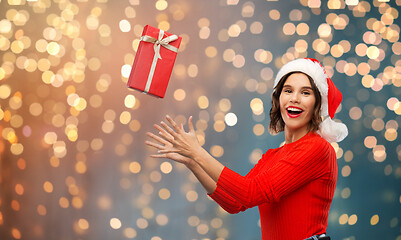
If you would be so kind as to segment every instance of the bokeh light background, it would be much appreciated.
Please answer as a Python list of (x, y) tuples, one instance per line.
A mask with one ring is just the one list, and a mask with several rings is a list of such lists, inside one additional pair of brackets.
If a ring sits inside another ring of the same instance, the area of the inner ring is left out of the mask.
[[(147, 157), (156, 151), (145, 146), (146, 132), (153, 131), (152, 124), (161, 121), (166, 113), (185, 124), (185, 118), (193, 114), (199, 138), (204, 148), (224, 164), (245, 175), (268, 148), (275, 148), (283, 142), (283, 135), (271, 136), (268, 132), (270, 101), (274, 76), (284, 63), (298, 57), (314, 57), (321, 61), (345, 98), (336, 116), (348, 125), (350, 134), (344, 141), (333, 145), (337, 153), (339, 172), (338, 183), (330, 214), (328, 231), (333, 239), (401, 239), (401, 148), (399, 132), (401, 121), (401, 85), (400, 0), (381, 1), (335, 0), (255, 0), (251, 1), (235, 0), (37, 0), (0, 0), (0, 239), (261, 239), (257, 207), (236, 215), (229, 215), (210, 200), (192, 174), (184, 167), (173, 162)], [(147, 24), (179, 35), (183, 38), (165, 99), (159, 99), (125, 88), (143, 28)]]

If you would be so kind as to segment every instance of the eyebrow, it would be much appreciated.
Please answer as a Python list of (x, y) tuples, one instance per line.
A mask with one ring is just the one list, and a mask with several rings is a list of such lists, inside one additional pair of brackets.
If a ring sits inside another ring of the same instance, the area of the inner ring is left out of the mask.
[[(313, 90), (313, 88), (308, 86), (304, 86), (300, 88), (302, 89), (306, 89)], [(290, 85), (284, 85), (283, 88), (288, 87), (293, 87)]]

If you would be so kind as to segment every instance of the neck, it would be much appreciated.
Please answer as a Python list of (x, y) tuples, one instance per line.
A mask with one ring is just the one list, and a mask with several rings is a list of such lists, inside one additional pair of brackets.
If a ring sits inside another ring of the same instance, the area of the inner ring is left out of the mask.
[(307, 129), (300, 129), (294, 130), (290, 129), (287, 127), (286, 126), (284, 131), (285, 133), (285, 144), (288, 144), (294, 142), (298, 140), (304, 136), (309, 132)]

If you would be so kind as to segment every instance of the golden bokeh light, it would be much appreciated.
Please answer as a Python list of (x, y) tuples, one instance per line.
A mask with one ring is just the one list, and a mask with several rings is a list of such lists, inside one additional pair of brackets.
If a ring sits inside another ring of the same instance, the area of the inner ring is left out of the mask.
[(168, 2), (165, 0), (157, 0), (157, 2), (155, 4), (156, 9), (160, 11), (165, 10), (168, 6)]
[(122, 225), (121, 220), (117, 218), (111, 218), (110, 220), (110, 224), (111, 228), (116, 229), (120, 229)]
[(213, 156), (217, 158), (222, 157), (224, 153), (224, 149), (220, 146), (219, 145), (215, 145), (210, 148), (210, 152)]
[(170, 173), (173, 169), (173, 167), (171, 163), (169, 162), (163, 162), (160, 166), (161, 173), (162, 171), (165, 175), (166, 174)]
[(341, 191), (341, 197), (345, 199), (349, 198), (351, 196), (351, 192), (350, 188), (347, 187), (345, 188)]
[(182, 101), (186, 98), (186, 94), (185, 90), (181, 89), (176, 89), (178, 90), (175, 90), (174, 94), (174, 98), (178, 101)]
[(205, 51), (206, 56), (209, 56), (207, 57), (212, 58), (216, 56), (218, 52), (217, 53), (217, 49), (213, 46), (210, 46), (206, 48)]
[(376, 214), (372, 216), (370, 220), (370, 224), (373, 225), (377, 225), (379, 221), (379, 215)]
[(170, 191), (168, 189), (164, 188), (160, 189), (160, 190), (158, 194), (159, 194), (160, 199), (165, 200), (169, 199), (171, 195)]
[(257, 136), (259, 136), (263, 135), (265, 131), (265, 127), (261, 124), (258, 124), (254, 125), (253, 129), (253, 133)]
[(254, 100), (253, 98), (250, 104), (250, 106), (252, 110), (255, 115), (259, 115), (263, 113), (264, 109), (262, 100), (258, 98), (254, 98)]
[(339, 218), (339, 224), (343, 225), (347, 223), (348, 222), (348, 218), (349, 218), (347, 214), (342, 214)]

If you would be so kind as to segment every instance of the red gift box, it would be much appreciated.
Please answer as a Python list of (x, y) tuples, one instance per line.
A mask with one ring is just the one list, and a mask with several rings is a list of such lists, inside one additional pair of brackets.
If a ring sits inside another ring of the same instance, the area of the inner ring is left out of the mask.
[(129, 88), (131, 88), (163, 98), (164, 97), (176, 57), (179, 46), (181, 42), (182, 38), (178, 36), (153, 27), (148, 25), (145, 25), (142, 35), (127, 84)]

